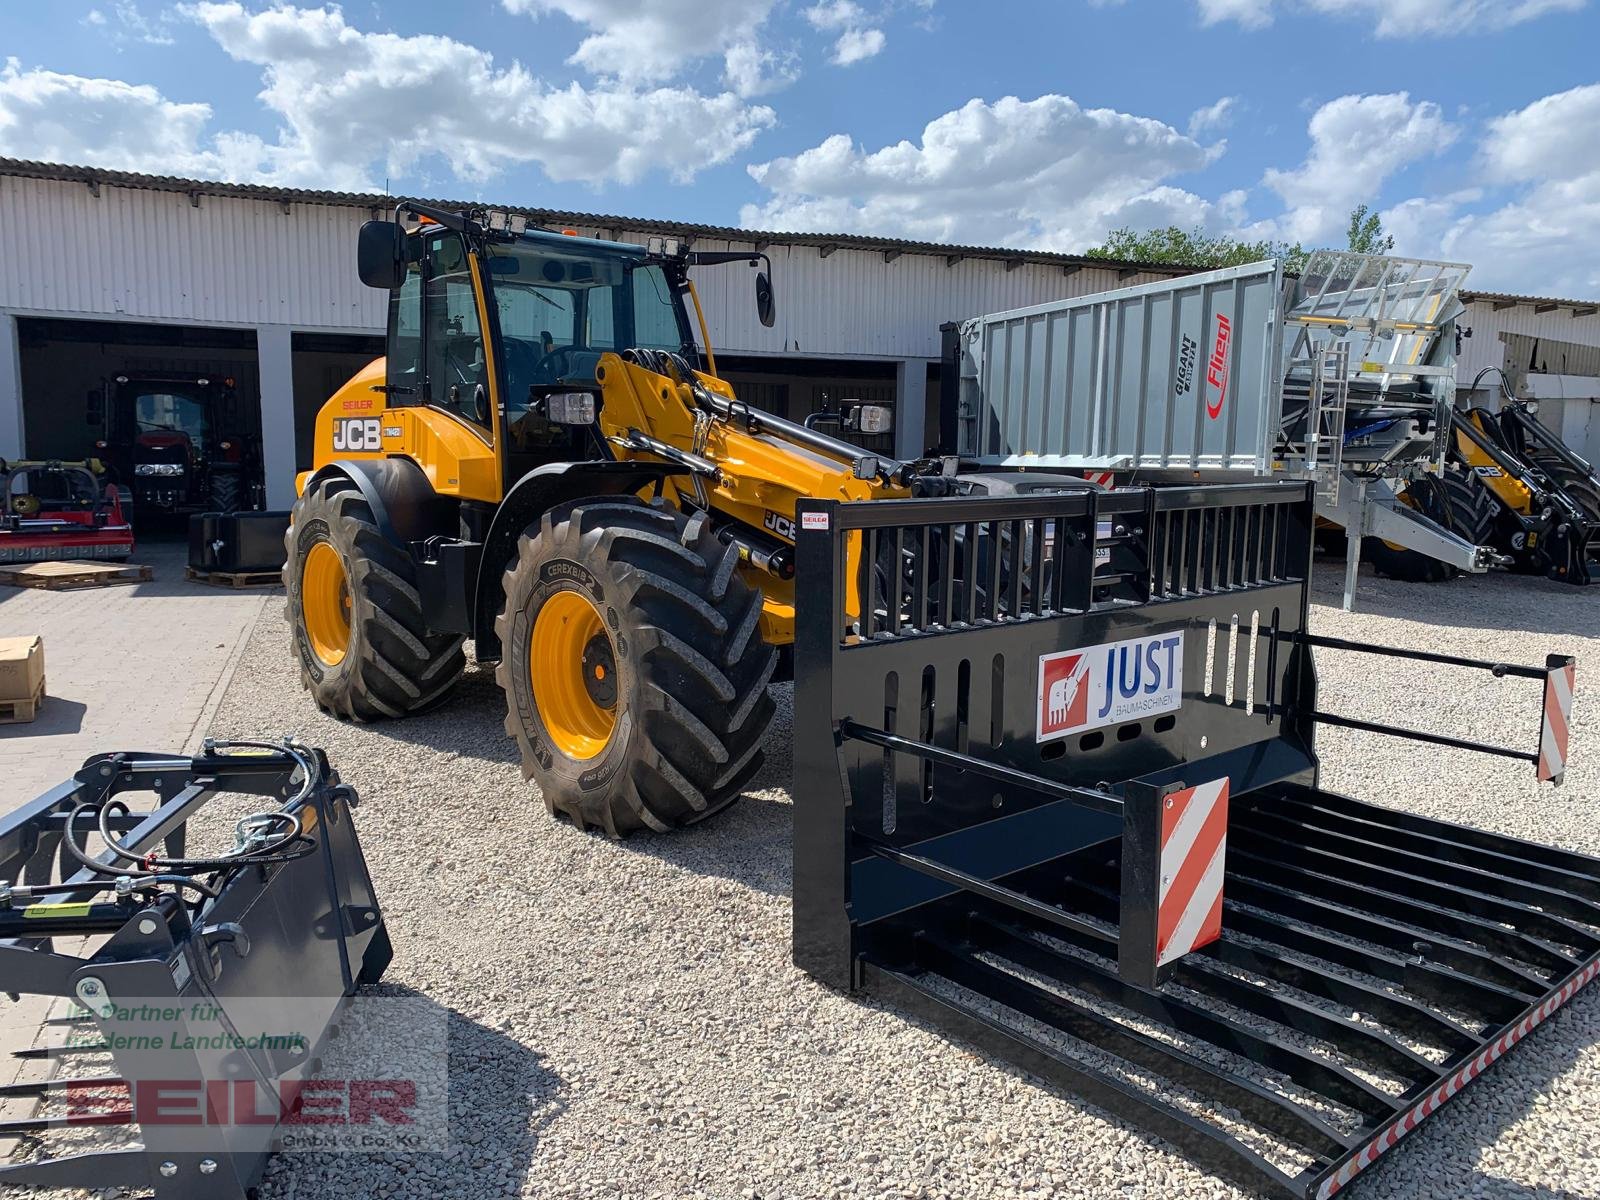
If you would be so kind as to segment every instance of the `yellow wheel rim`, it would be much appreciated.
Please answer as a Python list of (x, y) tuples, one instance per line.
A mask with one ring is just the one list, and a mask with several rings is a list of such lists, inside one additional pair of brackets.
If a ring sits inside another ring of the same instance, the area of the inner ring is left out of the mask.
[(597, 757), (607, 746), (616, 725), (617, 685), (614, 652), (598, 610), (584, 595), (565, 589), (551, 595), (537, 613), (529, 645), (529, 670), (535, 704), (549, 737), (563, 754), (580, 761)]
[(314, 654), (327, 667), (337, 666), (346, 656), (351, 630), (350, 617), (352, 602), (343, 560), (329, 542), (316, 542), (306, 555), (301, 581), (301, 604), (303, 623)]

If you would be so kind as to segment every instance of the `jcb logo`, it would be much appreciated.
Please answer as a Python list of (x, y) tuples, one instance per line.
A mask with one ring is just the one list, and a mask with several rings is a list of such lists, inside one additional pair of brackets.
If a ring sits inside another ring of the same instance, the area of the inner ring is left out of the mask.
[(335, 420), (332, 446), (335, 451), (367, 451), (382, 449), (380, 418), (345, 418)]
[(769, 510), (765, 512), (764, 525), (770, 531), (791, 542), (795, 541), (796, 537), (795, 524), (793, 519)]

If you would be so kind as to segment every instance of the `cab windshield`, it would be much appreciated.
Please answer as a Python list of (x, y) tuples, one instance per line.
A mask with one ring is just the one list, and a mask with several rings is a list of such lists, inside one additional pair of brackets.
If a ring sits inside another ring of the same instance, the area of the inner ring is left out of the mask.
[(631, 255), (597, 252), (589, 246), (523, 242), (489, 247), (488, 264), (501, 333), (508, 408), (526, 407), (531, 388), (593, 382), (601, 353), (639, 347), (682, 351), (692, 344), (681, 319), (681, 306), (662, 268)]
[(201, 400), (189, 395), (166, 392), (152, 392), (137, 395), (133, 405), (133, 414), (137, 433), (164, 432), (183, 433), (196, 443), (205, 439), (207, 408)]

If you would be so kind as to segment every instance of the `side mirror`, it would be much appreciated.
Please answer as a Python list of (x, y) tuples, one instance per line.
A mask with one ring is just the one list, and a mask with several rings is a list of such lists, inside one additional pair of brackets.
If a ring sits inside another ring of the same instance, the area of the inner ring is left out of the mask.
[(770, 277), (766, 271), (758, 271), (755, 279), (756, 303), (758, 317), (762, 326), (771, 328), (775, 321), (775, 302)]
[(400, 287), (405, 277), (405, 234), (400, 225), (390, 221), (369, 220), (361, 226), (358, 237), (357, 264), (359, 278), (367, 286), (386, 291)]
[(85, 420), (87, 425), (99, 425), (103, 423), (104, 415), (103, 392), (99, 389), (94, 389), (87, 392), (86, 399)]

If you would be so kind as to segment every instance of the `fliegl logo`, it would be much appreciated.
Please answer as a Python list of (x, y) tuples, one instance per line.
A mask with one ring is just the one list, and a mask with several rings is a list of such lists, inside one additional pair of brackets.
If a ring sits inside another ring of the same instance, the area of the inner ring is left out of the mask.
[(1214, 420), (1220, 417), (1225, 403), (1230, 374), (1231, 322), (1224, 314), (1218, 313), (1216, 317), (1217, 325), (1214, 346), (1207, 365), (1206, 411), (1209, 419)]
[(1183, 635), (1182, 630), (1040, 656), (1036, 740), (1040, 742), (1181, 708), (1183, 685)]

